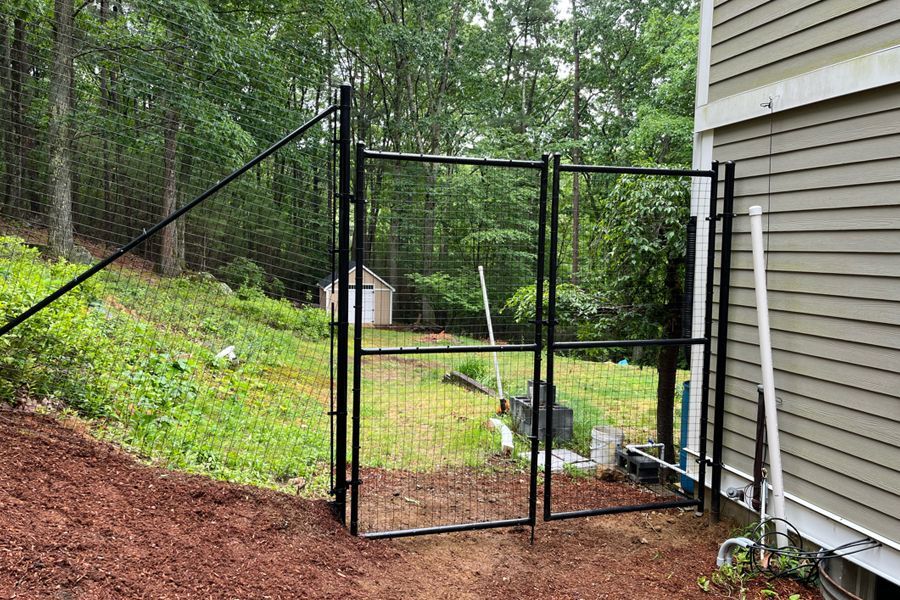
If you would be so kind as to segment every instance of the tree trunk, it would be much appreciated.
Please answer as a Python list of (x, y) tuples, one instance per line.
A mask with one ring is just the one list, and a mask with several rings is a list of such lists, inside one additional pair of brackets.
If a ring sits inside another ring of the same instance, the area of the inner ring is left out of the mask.
[[(658, 382), (657, 395), (657, 442), (664, 444), (665, 460), (669, 462), (675, 462), (674, 445), (674, 411), (676, 388), (677, 361), (679, 346), (662, 346), (657, 361)], [(666, 339), (681, 338), (681, 320), (678, 309), (679, 301), (683, 292), (681, 281), (678, 275), (678, 261), (670, 260), (666, 270), (666, 286), (667, 294), (666, 311), (663, 335)]]
[[(173, 102), (169, 98), (165, 112), (163, 128), (164, 133), (163, 181), (161, 212), (161, 218), (166, 218), (176, 210), (178, 201), (176, 160), (177, 156), (177, 136), (179, 124), (179, 116)], [(159, 266), (159, 272), (166, 276), (178, 276), (182, 270), (179, 260), (180, 251), (178, 241), (177, 225), (173, 223), (165, 227), (161, 232)]]
[(11, 44), (9, 36), (10, 28), (9, 20), (7, 14), (0, 14), (0, 129), (0, 147), (4, 150), (2, 168), (4, 174), (3, 186), (0, 190), (0, 209), (7, 203), (5, 182), (6, 184), (9, 166), (9, 152), (11, 148), (12, 140), (9, 91), (10, 83)]
[[(573, 110), (572, 133), (573, 144), (572, 155), (573, 163), (581, 164), (580, 135), (580, 58), (579, 35), (576, 0), (572, 0), (573, 48), (574, 67), (573, 72)], [(580, 214), (580, 178), (578, 173), (574, 173), (572, 184), (572, 269), (571, 280), (572, 284), (577, 285), (579, 276)]]
[[(102, 135), (102, 190), (103, 198), (98, 225), (103, 233), (111, 231), (114, 223), (113, 214), (114, 209), (112, 199), (113, 180), (115, 179), (110, 153), (108, 135)], [(110, 75), (105, 60), (100, 68), (100, 88), (101, 114), (103, 118), (103, 128), (108, 130), (110, 126), (110, 118), (113, 112), (110, 91)], [(100, 0), (100, 18), (101, 24), (105, 24), (109, 17), (109, 0)]]
[(25, 146), (23, 138), (23, 129), (24, 115), (22, 87), (26, 71), (25, 34), (26, 24), (20, 15), (13, 19), (11, 41), (8, 45), (8, 59), (5, 63), (3, 76), (6, 82), (6, 110), (8, 127), (4, 144), (4, 158), (6, 163), (4, 185), (5, 212), (14, 217), (23, 217), (23, 157)]
[[(399, 281), (400, 239), (400, 222), (401, 216), (396, 206), (399, 202), (395, 202), (395, 206), (391, 208), (390, 212), (389, 223), (388, 250), (388, 281), (399, 292), (402, 283)], [(397, 292), (397, 298), (400, 299), (404, 297)]]
[[(423, 255), (422, 268), (422, 275), (427, 277), (433, 274), (433, 261), (436, 203), (435, 199), (437, 174), (433, 165), (431, 165), (427, 179), (427, 189), (425, 193), (422, 248)], [(433, 324), (435, 320), (434, 310), (427, 296), (423, 294), (421, 301), (421, 308), (420, 321), (427, 325)]]
[[(191, 179), (193, 175), (194, 157), (194, 146), (186, 143), (183, 147), (180, 168), (178, 190), (178, 203), (175, 209), (179, 209), (191, 201)], [(188, 214), (175, 221), (176, 229), (176, 238), (177, 258), (179, 267), (183, 268), (188, 264), (186, 254), (186, 227)], [(194, 127), (192, 123), (185, 131), (185, 137), (189, 140), (193, 139), (194, 133)]]
[(55, 31), (53, 47), (53, 63), (50, 82), (50, 116), (48, 136), (51, 203), (48, 218), (48, 242), (50, 254), (56, 256), (69, 256), (74, 246), (72, 218), (71, 127), (70, 119), (74, 48), (73, 44), (74, 14), (72, 0), (54, 0), (54, 15)]

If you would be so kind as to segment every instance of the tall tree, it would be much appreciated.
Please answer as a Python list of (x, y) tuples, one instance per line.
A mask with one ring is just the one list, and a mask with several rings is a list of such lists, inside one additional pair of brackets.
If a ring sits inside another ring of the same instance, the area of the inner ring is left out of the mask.
[[(571, 7), (572, 34), (573, 40), (573, 98), (572, 121), (572, 159), (574, 164), (581, 164), (582, 156), (580, 146), (580, 139), (581, 82), (580, 65), (581, 53), (579, 39), (579, 29), (578, 6), (576, 0), (572, 0)], [(579, 174), (574, 174), (572, 182), (572, 283), (577, 285), (579, 268), (580, 228), (580, 188), (581, 182)]]
[(23, 165), (24, 161), (23, 156), (26, 145), (23, 135), (25, 110), (23, 96), (23, 86), (27, 71), (26, 34), (27, 23), (20, 9), (12, 15), (4, 15), (4, 60), (2, 76), (4, 83), (3, 114), (5, 126), (3, 155), (5, 160), (3, 193), (8, 214), (19, 217), (23, 216)]
[(71, 108), (74, 65), (74, 8), (72, 0), (54, 0), (54, 28), (53, 55), (50, 85), (50, 117), (48, 131), (50, 189), (51, 194), (48, 218), (48, 243), (51, 254), (58, 256), (70, 256), (74, 245), (72, 214), (72, 166), (71, 153), (72, 135)]

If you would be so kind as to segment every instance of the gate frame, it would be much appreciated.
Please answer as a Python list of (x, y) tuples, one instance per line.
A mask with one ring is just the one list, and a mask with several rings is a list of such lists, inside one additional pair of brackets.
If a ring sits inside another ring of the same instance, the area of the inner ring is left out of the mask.
[[(547, 521), (649, 510), (695, 506), (698, 513), (704, 510), (707, 457), (708, 397), (709, 391), (713, 287), (716, 230), (715, 223), (718, 218), (723, 218), (723, 257), (727, 249), (730, 256), (730, 243), (734, 180), (734, 162), (726, 162), (725, 205), (723, 215), (716, 215), (718, 199), (718, 162), (713, 162), (710, 170), (630, 167), (574, 164), (562, 164), (558, 153), (553, 156), (553, 177), (551, 197), (550, 257), (547, 339), (547, 393), (543, 503), (543, 520)], [(561, 172), (580, 173), (601, 173), (704, 178), (710, 180), (710, 203), (707, 218), (709, 224), (703, 337), (638, 340), (608, 340), (561, 342), (555, 342), (556, 318), (556, 294), (559, 258), (558, 245), (560, 178)], [(701, 393), (697, 497), (656, 503), (638, 504), (560, 512), (552, 512), (552, 472), (553, 408), (556, 403), (556, 390), (554, 368), (555, 351), (563, 349), (647, 346), (667, 346), (703, 346), (702, 386)], [(721, 470), (722, 436), (722, 423), (724, 408), (724, 396), (717, 385), (715, 408), (712, 492), (714, 516), (718, 513)], [(720, 321), (717, 362), (724, 366), (724, 351), (727, 337), (723, 340)], [(728, 266), (723, 261), (722, 283), (728, 290)], [(723, 308), (726, 312), (728, 300), (725, 294), (720, 303), (720, 320)], [(717, 368), (717, 381), (725, 367)]]
[(363, 327), (359, 326), (362, 308), (362, 268), (356, 269), (354, 345), (353, 368), (352, 413), (351, 474), (348, 484), (351, 490), (350, 511), (350, 534), (372, 539), (401, 537), (526, 525), (531, 527), (532, 540), (537, 519), (537, 460), (539, 444), (538, 431), (539, 404), (535, 402), (532, 408), (532, 430), (528, 438), (530, 442), (530, 475), (527, 517), (364, 533), (359, 533), (359, 487), (362, 482), (359, 475), (359, 461), (361, 418), (361, 379), (362, 360), (363, 356), (498, 352), (532, 352), (534, 359), (534, 381), (540, 381), (543, 344), (543, 306), (544, 264), (546, 259), (545, 244), (547, 224), (547, 196), (551, 155), (545, 153), (540, 161), (515, 160), (456, 156), (430, 155), (368, 150), (361, 140), (356, 146), (355, 217), (354, 258), (358, 266), (363, 265), (365, 243), (366, 159), (405, 161), (409, 162), (514, 168), (540, 171), (538, 225), (535, 273), (535, 291), (536, 313), (534, 323), (534, 341), (527, 344), (374, 348), (363, 348), (362, 343)]

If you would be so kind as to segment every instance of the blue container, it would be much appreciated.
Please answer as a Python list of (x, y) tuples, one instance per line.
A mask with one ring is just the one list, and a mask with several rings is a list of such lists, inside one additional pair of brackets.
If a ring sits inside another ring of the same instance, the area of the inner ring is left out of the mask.
[[(680, 447), (679, 465), (681, 469), (687, 470), (688, 460), (688, 454), (686, 450), (688, 443), (688, 439), (690, 412), (690, 381), (684, 381), (681, 406)], [(680, 480), (682, 489), (688, 494), (693, 494), (694, 490), (694, 480), (685, 475), (682, 475)]]

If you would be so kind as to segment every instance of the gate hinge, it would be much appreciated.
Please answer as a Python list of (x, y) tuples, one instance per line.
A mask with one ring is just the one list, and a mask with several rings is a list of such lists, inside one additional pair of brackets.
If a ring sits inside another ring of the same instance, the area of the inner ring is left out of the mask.
[(346, 480), (346, 485), (351, 486), (355, 485), (359, 485), (363, 483), (363, 479), (359, 479), (355, 480), (351, 479)]

